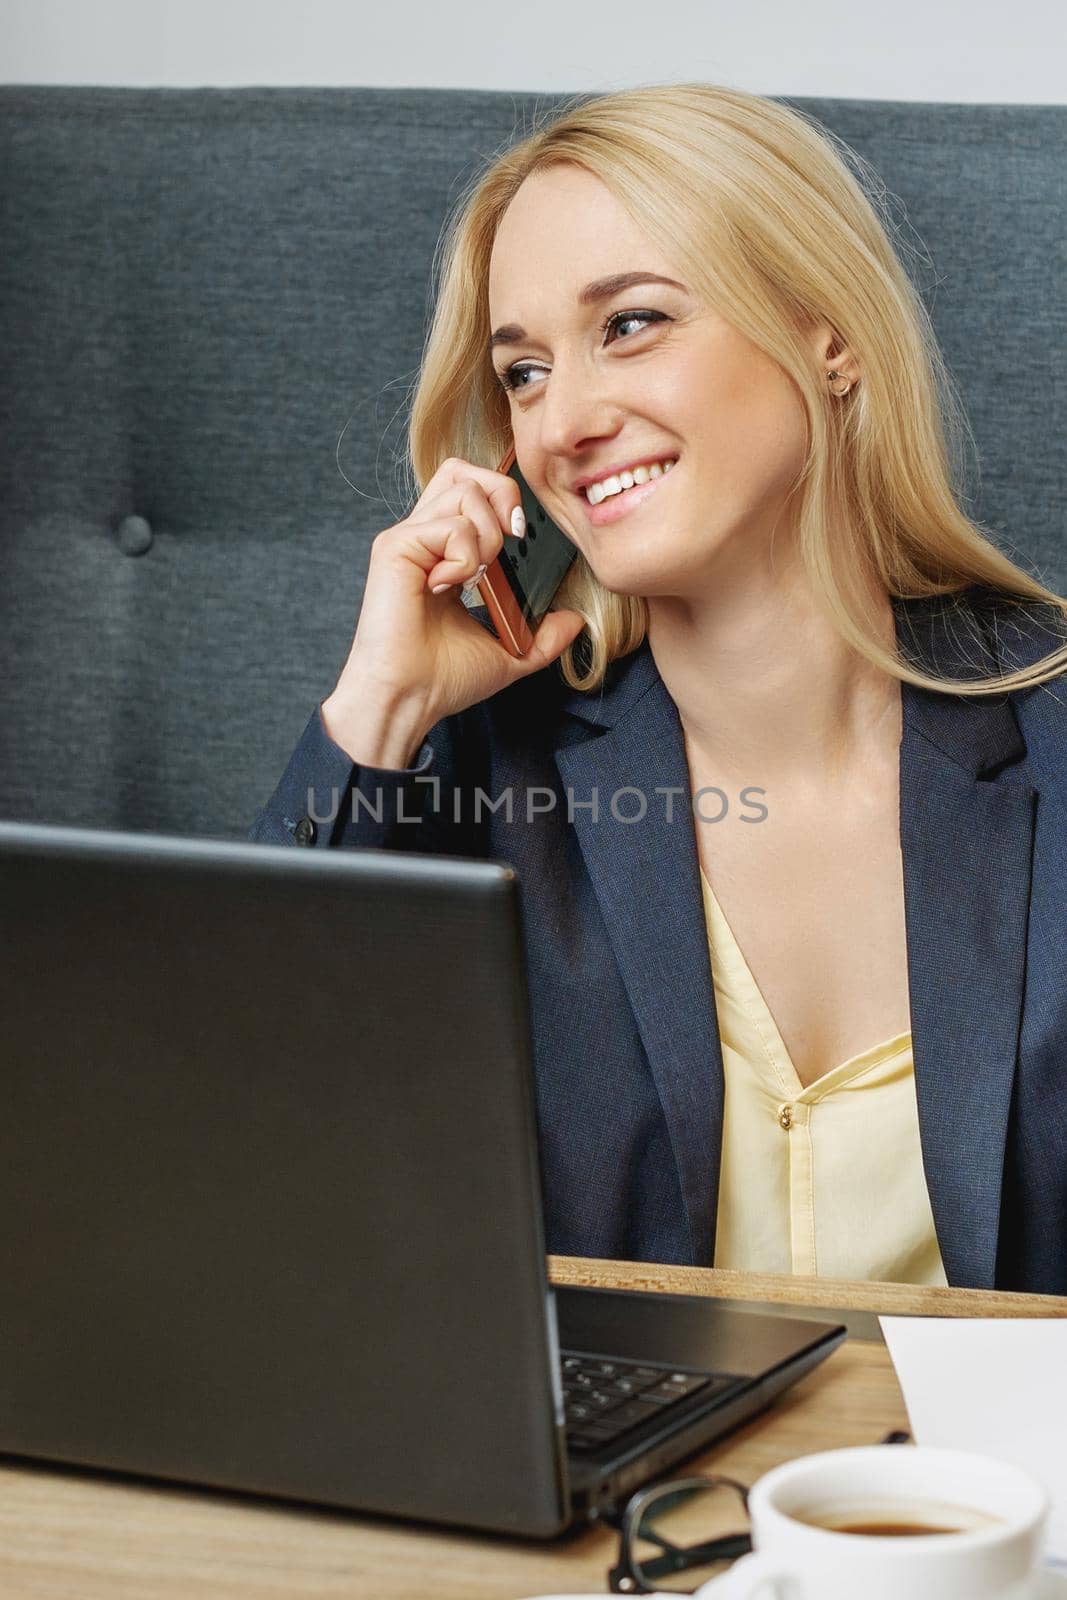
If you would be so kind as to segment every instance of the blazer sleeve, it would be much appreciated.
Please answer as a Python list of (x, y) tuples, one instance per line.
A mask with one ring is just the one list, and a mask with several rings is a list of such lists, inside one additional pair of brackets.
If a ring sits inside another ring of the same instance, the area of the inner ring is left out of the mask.
[(476, 824), (461, 792), (478, 779), (470, 767), (463, 714), (442, 718), (427, 734), (413, 767), (402, 769), (376, 768), (356, 763), (330, 738), (323, 725), (320, 702), (313, 710), (276, 789), (247, 832), (250, 842), (319, 848), (371, 848), (473, 856), (482, 851), (484, 824)]

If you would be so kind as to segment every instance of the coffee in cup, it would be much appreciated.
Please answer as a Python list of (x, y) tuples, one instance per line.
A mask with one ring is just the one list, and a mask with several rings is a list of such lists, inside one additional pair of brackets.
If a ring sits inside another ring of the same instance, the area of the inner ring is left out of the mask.
[(834, 1532), (871, 1537), (919, 1537), (965, 1533), (997, 1525), (1002, 1519), (980, 1509), (950, 1503), (864, 1502), (855, 1501), (796, 1509), (791, 1514), (796, 1520)]

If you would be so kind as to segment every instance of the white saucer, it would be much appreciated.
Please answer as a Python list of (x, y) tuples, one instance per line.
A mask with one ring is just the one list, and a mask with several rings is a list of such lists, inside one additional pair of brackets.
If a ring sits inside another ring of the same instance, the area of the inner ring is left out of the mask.
[[(1031, 1592), (1031, 1600), (1067, 1600), (1067, 1572), (1054, 1569), (1042, 1569), (1037, 1576), (1036, 1582)], [(529, 1600), (597, 1600), (594, 1595), (552, 1595), (529, 1597)]]

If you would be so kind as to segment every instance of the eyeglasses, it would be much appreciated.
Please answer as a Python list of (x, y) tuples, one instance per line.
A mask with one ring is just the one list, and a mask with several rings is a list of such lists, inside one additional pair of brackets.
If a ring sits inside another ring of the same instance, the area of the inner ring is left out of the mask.
[[(627, 1595), (663, 1593), (691, 1594), (753, 1548), (749, 1530), (719, 1531), (728, 1525), (748, 1520), (748, 1491), (743, 1484), (723, 1475), (697, 1475), (652, 1486), (633, 1494), (622, 1511), (600, 1511), (600, 1519), (620, 1532), (619, 1558), (608, 1574), (610, 1593)], [(912, 1437), (907, 1431), (892, 1430), (880, 1442), (884, 1444), (908, 1443)]]
[(709, 1475), (677, 1479), (640, 1491), (631, 1498), (622, 1513), (601, 1517), (620, 1532), (619, 1558), (608, 1574), (612, 1594), (639, 1595), (666, 1593), (691, 1594), (753, 1547), (747, 1527), (732, 1531), (717, 1531), (739, 1523), (748, 1524), (747, 1488), (731, 1478)]

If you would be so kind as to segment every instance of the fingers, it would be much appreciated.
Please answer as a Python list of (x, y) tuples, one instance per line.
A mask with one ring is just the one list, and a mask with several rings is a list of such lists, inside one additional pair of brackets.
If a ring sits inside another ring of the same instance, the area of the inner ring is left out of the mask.
[[(391, 561), (398, 554), (406, 559), (400, 564), (412, 572), (419, 591), (441, 584), (449, 587), (472, 576), (482, 562), (481, 541), (487, 537), (470, 518), (446, 515), (419, 522), (407, 521), (377, 537), (383, 542), (382, 555)], [(498, 530), (494, 535), (499, 549), (500, 537)], [(371, 562), (376, 552), (372, 545)]]
[(505, 538), (497, 519), (497, 514), (480, 485), (467, 480), (449, 492), (457, 497), (453, 531), (449, 535), (439, 560), (427, 574), (427, 581), (432, 589), (444, 584), (456, 585), (472, 579), (479, 566), (487, 566), (497, 559)]
[(448, 458), (438, 469), (426, 486), (415, 515), (425, 503), (433, 506), (433, 514), (439, 514), (442, 495), (447, 496), (467, 483), (476, 484), (492, 508), (495, 520), (504, 535), (514, 534), (520, 538), (525, 530), (521, 525), (517, 531), (513, 525), (513, 512), (522, 510), (521, 494), (518, 483), (506, 474), (478, 466), (459, 458)]
[(462, 479), (477, 482), (489, 498), (499, 497), (501, 511), (507, 508), (507, 517), (503, 520), (509, 520), (511, 507), (520, 503), (521, 498), (518, 484), (506, 474), (474, 464), (462, 458), (451, 457), (442, 462), (427, 485), (427, 492), (459, 483)]
[(389, 555), (399, 552), (423, 572), (423, 586), (437, 593), (472, 581), (497, 558), (507, 536), (522, 537), (525, 532), (519, 485), (507, 475), (476, 466), (459, 458), (448, 458), (434, 474), (409, 517), (380, 536)]

